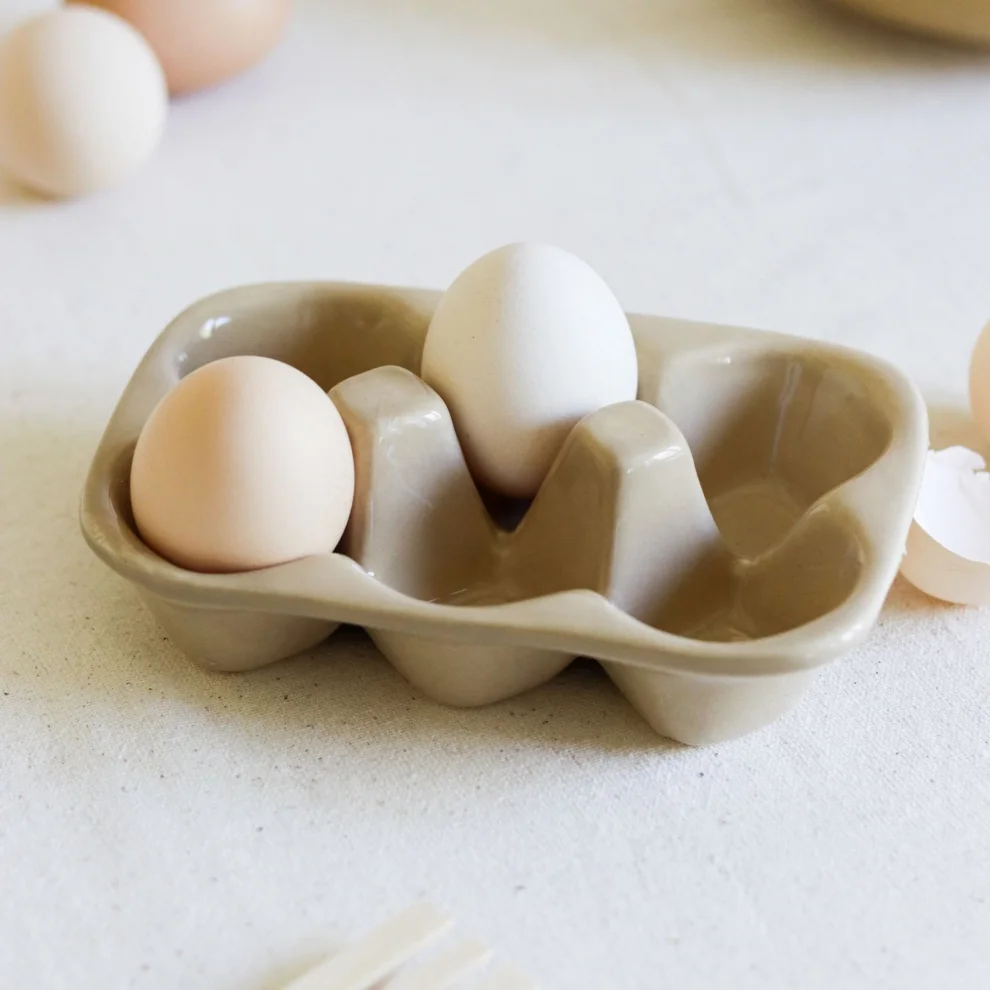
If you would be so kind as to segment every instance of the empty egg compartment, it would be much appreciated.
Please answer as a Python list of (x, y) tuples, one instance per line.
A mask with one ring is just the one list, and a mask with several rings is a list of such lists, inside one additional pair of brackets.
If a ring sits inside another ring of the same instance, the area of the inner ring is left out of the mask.
[[(698, 534), (680, 510), (685, 487), (702, 506), (704, 500), (683, 445), (669, 421), (655, 409), (638, 402), (621, 403), (592, 414), (575, 427), (530, 508), (512, 531), (501, 528), (492, 518), (470, 474), (449, 413), (441, 397), (408, 370), (388, 366), (345, 381), (331, 392), (351, 435), (357, 469), (355, 506), (344, 542), (345, 552), (381, 583), (437, 608), (489, 608), (546, 597), (573, 590), (591, 590), (612, 599), (625, 586), (641, 594), (640, 583), (666, 580), (645, 576), (641, 542), (646, 536), (651, 555), (666, 555), (665, 575), (708, 551), (705, 540), (710, 534)], [(517, 693), (551, 678), (574, 658), (571, 652), (518, 645), (467, 645), (371, 628), (371, 636), (406, 678), (438, 700), (457, 705), (485, 704)], [(674, 525), (663, 526), (663, 546), (643, 528), (652, 520), (637, 517), (652, 484), (672, 490), (671, 504), (653, 518), (674, 514)]]
[[(890, 428), (880, 419), (864, 430), (865, 444), (855, 455), (807, 476), (791, 450), (816, 441), (817, 422), (842, 427), (841, 420), (814, 415), (817, 403), (854, 405), (855, 385), (822, 373), (817, 363), (773, 355), (750, 355), (737, 365), (726, 389), (688, 379), (684, 395), (707, 395), (705, 420), (692, 423), (709, 481), (723, 482), (733, 513), (719, 520), (711, 508), (685, 437), (666, 414), (641, 401), (618, 404), (589, 415), (573, 431), (531, 506), (513, 531), (500, 529), (490, 516), (466, 466), (449, 413), (440, 397), (414, 375), (400, 368), (380, 368), (342, 383), (331, 393), (349, 428), (358, 466), (358, 494), (345, 550), (379, 581), (423, 601), (443, 605), (501, 605), (577, 589), (592, 589), (632, 616), (661, 631), (692, 639), (729, 642), (773, 636), (824, 616), (848, 599), (859, 581), (866, 550), (845, 517), (830, 512), (825, 496), (868, 468), (886, 450)], [(570, 662), (574, 654), (517, 645), (478, 645), (372, 629), (376, 643), (408, 680), (436, 699), (454, 705), (488, 704), (548, 680)], [(666, 735), (691, 736), (670, 714), (725, 723), (724, 702), (761, 722), (789, 705), (808, 678), (790, 675), (755, 686), (743, 680), (674, 677), (604, 661), (614, 680)], [(771, 536), (749, 558), (740, 554), (738, 540), (750, 530)], [(740, 426), (751, 456), (738, 458)], [(780, 521), (780, 504), (787, 507), (786, 527)]]
[[(708, 512), (698, 507), (696, 516), (715, 550), (698, 564), (689, 563), (667, 593), (627, 605), (633, 614), (656, 628), (689, 639), (759, 647), (759, 642), (804, 629), (854, 608), (876, 569), (876, 538), (883, 535), (867, 521), (889, 508), (892, 525), (904, 508), (881, 495), (883, 472), (870, 476), (894, 443), (894, 420), (885, 409), (885, 383), (835, 351), (828, 355), (795, 341), (765, 347), (751, 339), (707, 349), (701, 333), (696, 350), (683, 351), (660, 364), (650, 399), (676, 422), (692, 455)], [(640, 667), (604, 663), (610, 676), (659, 733), (694, 744), (738, 736), (773, 720), (800, 699), (812, 676), (802, 670), (755, 679), (653, 672)]]
[(736, 559), (737, 588), (729, 612), (713, 611), (692, 629), (669, 611), (657, 621), (671, 631), (713, 640), (754, 639), (787, 631), (839, 606), (853, 592), (868, 554), (860, 531), (841, 510), (839, 492), (881, 460), (893, 440), (893, 423), (885, 412), (877, 382), (833, 352), (826, 357), (812, 347), (760, 348), (751, 343), (683, 353), (665, 363), (651, 400), (677, 422), (694, 457), (701, 486), (724, 543)]
[[(817, 667), (853, 647), (870, 629), (895, 573), (910, 521), (926, 445), (925, 409), (912, 386), (896, 372), (873, 359), (777, 335), (633, 315), (640, 371), (639, 399), (593, 412), (574, 429), (536, 498), (515, 526), (497, 525), (469, 474), (446, 405), (415, 375), (437, 293), (381, 287), (302, 283), (242, 288), (203, 300), (179, 316), (153, 345), (120, 400), (93, 462), (83, 499), (82, 526), (90, 545), (109, 565), (132, 581), (175, 645), (211, 670), (245, 670), (283, 659), (322, 640), (342, 622), (363, 625), (396, 668), (432, 698), (454, 705), (480, 705), (513, 695), (550, 679), (579, 654), (597, 658), (636, 708), (662, 734), (693, 745), (734, 737), (766, 723), (795, 702)], [(291, 362), (327, 388), (344, 418), (355, 450), (357, 488), (352, 518), (338, 552), (239, 575), (193, 574), (172, 566), (146, 549), (133, 530), (127, 493), (129, 457), (142, 425), (156, 403), (183, 374), (211, 360), (246, 352)]]

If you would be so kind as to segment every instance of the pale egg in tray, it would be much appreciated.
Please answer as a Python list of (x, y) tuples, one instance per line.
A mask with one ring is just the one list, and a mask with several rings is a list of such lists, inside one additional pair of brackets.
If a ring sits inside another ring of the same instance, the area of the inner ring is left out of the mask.
[[(179, 315), (152, 346), (124, 391), (95, 454), (82, 501), (81, 524), (90, 546), (109, 566), (132, 582), (171, 640), (195, 661), (214, 671), (243, 671), (275, 662), (316, 645), (343, 623), (364, 626), (394, 667), (425, 694), (445, 704), (475, 707), (505, 699), (553, 678), (577, 656), (595, 657), (637, 711), (662, 735), (694, 746), (732, 738), (765, 725), (796, 703), (819, 667), (854, 648), (870, 632), (898, 570), (928, 449), (923, 400), (905, 377), (880, 359), (784, 335), (630, 314), (638, 368), (638, 400), (612, 403), (586, 416), (570, 431), (532, 501), (492, 496), (475, 484), (445, 401), (419, 377), (425, 336), (441, 292), (335, 283), (289, 283), (241, 287), (204, 299)], [(330, 393), (354, 446), (354, 504), (346, 531), (337, 550), (241, 573), (198, 573), (176, 566), (150, 550), (136, 532), (129, 491), (131, 461), (142, 427), (161, 399), (193, 369), (232, 355), (262, 355), (292, 364)]]

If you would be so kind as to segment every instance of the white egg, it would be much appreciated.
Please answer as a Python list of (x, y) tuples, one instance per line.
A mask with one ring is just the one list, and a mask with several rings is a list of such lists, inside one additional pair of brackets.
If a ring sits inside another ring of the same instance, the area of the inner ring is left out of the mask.
[(628, 321), (619, 303), (602, 278), (583, 261), (558, 247), (528, 243), (503, 246), (473, 263), (451, 284), (435, 312), (426, 338), (421, 375), (447, 403), (470, 469), (481, 484), (508, 496), (534, 496), (573, 426), (584, 416), (604, 406), (635, 398), (637, 390), (637, 357)]
[(990, 324), (988, 324), (978, 340), (972, 356), (970, 368), (970, 400), (974, 419), (986, 438), (990, 441)]
[(953, 447), (937, 452), (929, 452), (918, 502), (901, 568), (902, 573), (912, 584), (933, 597), (950, 602), (969, 605), (990, 605), (990, 482), (984, 460), (979, 454), (962, 447)]
[(167, 92), (164, 73), (149, 45), (135, 28), (115, 15), (87, 6), (70, 5), (25, 21), (0, 42), (0, 167), (19, 182), (46, 195), (69, 197), (88, 193), (121, 181), (149, 157), (160, 141), (167, 114)]

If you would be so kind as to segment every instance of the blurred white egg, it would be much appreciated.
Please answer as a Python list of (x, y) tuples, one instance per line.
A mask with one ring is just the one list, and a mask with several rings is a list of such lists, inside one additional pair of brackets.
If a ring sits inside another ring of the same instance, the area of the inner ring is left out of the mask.
[(975, 421), (986, 438), (990, 441), (990, 323), (984, 329), (978, 340), (971, 359), (969, 388), (971, 407)]
[(138, 438), (130, 474), (130, 495), (136, 526), (143, 540), (167, 560), (190, 570), (209, 572), (247, 571), (307, 556), (334, 551), (348, 522), (354, 497), (354, 456), (343, 421), (331, 399), (311, 378), (287, 364), (263, 357), (241, 356), (211, 362), (183, 378), (156, 406)]
[(636, 398), (638, 372), (634, 341), (624, 311), (602, 278), (582, 260), (555, 246), (528, 243), (508, 245), (487, 254), (467, 268), (443, 295), (426, 336), (421, 375), (447, 403), (469, 466), (480, 484), (506, 495), (522, 497), (534, 496), (573, 426), (586, 415), (606, 405)]
[(24, 185), (47, 195), (66, 197), (82, 195), (119, 182), (147, 160), (160, 142), (167, 116), (167, 91), (163, 71), (147, 42), (137, 30), (117, 16), (91, 7), (71, 5), (48, 12), (23, 23), (0, 41), (0, 168)]
[(953, 447), (937, 452), (929, 451), (920, 494), (900, 571), (912, 584), (933, 597), (950, 602), (969, 605), (990, 605), (990, 478), (987, 474), (985, 461), (979, 454), (962, 447)]

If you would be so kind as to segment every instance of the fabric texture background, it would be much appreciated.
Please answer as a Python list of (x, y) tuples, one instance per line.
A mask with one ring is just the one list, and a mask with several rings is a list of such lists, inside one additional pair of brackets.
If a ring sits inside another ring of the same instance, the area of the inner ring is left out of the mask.
[[(965, 404), (968, 352), (990, 309), (987, 244), (990, 192), (990, 58), (888, 34), (803, 0), (302, 0), (285, 42), (264, 66), (222, 88), (175, 103), (162, 153), (126, 186), (76, 203), (43, 203), (0, 185), (0, 987), (272, 990), (338, 944), (424, 895), (549, 988), (629, 990), (912, 990), (987, 986), (990, 915), (990, 617), (936, 604), (899, 582), (869, 643), (825, 671), (800, 707), (770, 728), (735, 743), (695, 751), (658, 741), (595, 667), (581, 663), (544, 688), (483, 711), (453, 712), (426, 701), (400, 679), (359, 633), (348, 633), (300, 659), (244, 676), (214, 676), (195, 669), (163, 638), (132, 592), (83, 546), (76, 518), (83, 473), (115, 400), (155, 333), (191, 300), (235, 283), (324, 277), (442, 287), (483, 251), (514, 239), (543, 239), (575, 251), (600, 271), (628, 309), (775, 329), (854, 345), (893, 360), (916, 379), (931, 404), (935, 442), (976, 441)], [(7, 23), (39, 4), (13, 0), (0, 13)]]

